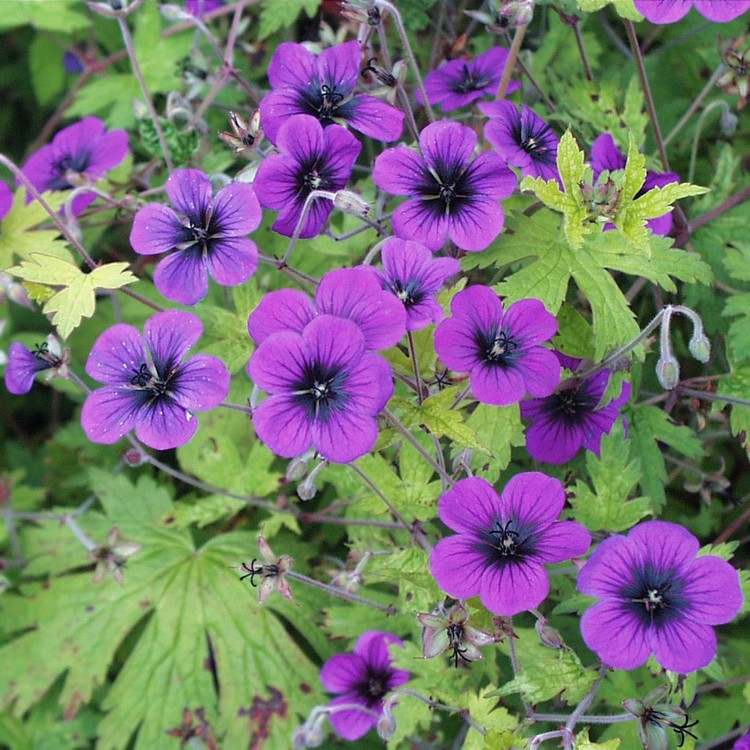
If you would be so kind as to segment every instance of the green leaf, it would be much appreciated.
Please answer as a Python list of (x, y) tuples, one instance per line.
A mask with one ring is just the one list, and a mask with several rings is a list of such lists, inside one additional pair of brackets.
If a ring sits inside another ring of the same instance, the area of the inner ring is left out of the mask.
[(277, 0), (263, 0), (260, 18), (260, 25), (257, 37), (262, 40), (267, 38), (279, 30), (290, 26), (295, 23), (299, 15), (304, 11), (308, 18), (312, 18), (317, 13), (321, 0), (286, 0), (282, 3)]
[(593, 488), (579, 480), (575, 483), (574, 496), (571, 500), (574, 518), (592, 531), (606, 531), (615, 532), (627, 530), (652, 511), (650, 501), (648, 497), (629, 498), (641, 478), (639, 461), (630, 457), (630, 444), (624, 437), (622, 426), (618, 426), (602, 439), (600, 457), (590, 452), (586, 452), (586, 464)]
[(50, 54), (50, 48), (56, 48), (56, 42), (50, 35), (37, 33), (34, 37), (28, 52), (28, 57), (32, 87), (38, 102), (43, 105), (47, 104), (53, 101), (63, 89), (65, 85), (65, 69), (61, 62), (59, 55)]
[(65, 340), (80, 323), (83, 317), (92, 317), (96, 303), (95, 292), (97, 288), (109, 290), (120, 288), (138, 280), (127, 268), (129, 264), (122, 262), (105, 264), (94, 269), (89, 273), (84, 273), (74, 264), (51, 255), (40, 253), (31, 253), (29, 261), (23, 260), (19, 266), (8, 269), (8, 273), (30, 282), (63, 288), (51, 297), (44, 305), (43, 312), (51, 315), (52, 323), (56, 326), (61, 337)]
[(571, 305), (563, 304), (557, 316), (559, 332), (552, 341), (553, 347), (567, 355), (583, 359), (593, 359), (594, 353), (594, 340), (593, 331), (587, 320)]
[(542, 645), (533, 629), (514, 628), (517, 637), (516, 646), (519, 662), (523, 667), (513, 679), (500, 687), (495, 694), (499, 697), (520, 693), (529, 703), (536, 704), (559, 696), (566, 703), (572, 705), (578, 702), (590, 688), (596, 678), (595, 672), (584, 668), (575, 652), (568, 648), (550, 649)]
[(67, 114), (73, 117), (83, 117), (90, 114), (97, 114), (103, 117), (110, 127), (131, 127), (136, 121), (133, 105), (134, 100), (141, 99), (141, 92), (137, 81), (130, 73), (110, 73), (106, 75), (94, 77), (82, 86), (77, 92), (73, 103), (67, 110)]
[[(732, 396), (750, 400), (750, 364), (733, 365), (727, 377), (721, 379), (717, 391), (719, 395)], [(745, 449), (750, 453), (750, 407), (737, 404), (730, 404), (730, 427), (733, 435), (737, 436)], [(718, 402), (713, 405), (713, 410), (718, 411), (728, 407), (725, 403)]]
[(36, 28), (51, 31), (68, 33), (85, 29), (90, 25), (90, 21), (78, 0), (57, 0), (52, 8), (47, 0), (13, 0), (13, 2), (3, 4), (3, 11), (0, 15), (0, 31), (28, 24)]
[(510, 462), (512, 448), (525, 445), (524, 429), (520, 416), (520, 410), (518, 404), (502, 407), (479, 404), (466, 420), (466, 424), (476, 436), (479, 448), (472, 456), (471, 465), (476, 472), (491, 481), (497, 481), (502, 471), (506, 469)]
[(702, 444), (689, 427), (675, 425), (664, 411), (653, 405), (639, 405), (630, 409), (629, 434), (634, 453), (640, 459), (641, 469), (640, 488), (650, 498), (654, 513), (660, 511), (666, 501), (664, 486), (667, 479), (665, 462), (659, 442), (663, 443), (689, 458), (698, 459), (703, 454)]
[[(245, 534), (218, 535), (198, 548), (186, 532), (163, 526), (159, 519), (172, 508), (166, 490), (144, 475), (134, 484), (124, 477), (94, 471), (92, 479), (110, 525), (116, 525), (128, 539), (143, 545), (128, 561), (122, 585), (108, 579), (94, 586), (90, 573), (75, 573), (28, 586), (24, 608), (15, 608), (0, 596), (0, 619), (10, 618), (22, 635), (0, 646), (0, 706), (11, 706), (18, 715), (33, 705), (58, 678), (63, 682), (59, 702), (71, 715), (98, 690), (105, 713), (97, 728), (98, 742), (103, 749), (170, 750), (175, 742), (165, 731), (181, 724), (183, 708), (203, 708), (214, 735), (224, 736), (223, 747), (243, 747), (257, 727), (258, 713), (267, 719), (264, 749), (288, 750), (291, 730), (319, 700), (317, 670), (270, 611), (257, 606), (255, 595), (240, 582), (231, 567), (252, 555), (253, 537)], [(127, 637), (129, 656), (108, 690), (102, 691), (116, 653)]]
[[(48, 214), (36, 200), (27, 204), (25, 188), (18, 188), (15, 192), (11, 208), (0, 224), (0, 271), (7, 269), (16, 258), (28, 258), (34, 252), (39, 252), (72, 262), (73, 256), (62, 239), (59, 239), (59, 230), (33, 229), (49, 219)], [(60, 209), (67, 197), (65, 192), (55, 192), (53, 193), (44, 193), (43, 197), (53, 211)]]
[(613, 738), (604, 742), (592, 742), (589, 738), (589, 730), (588, 727), (576, 735), (575, 746), (577, 750), (617, 750), (620, 746), (621, 740), (618, 738)]
[[(498, 705), (495, 696), (497, 689), (488, 684), (477, 693), (471, 691), (463, 694), (460, 704), (477, 724), (489, 731), (500, 733), (512, 733), (518, 726), (518, 720), (504, 707)], [(471, 726), (461, 750), (484, 750), (484, 736)]]

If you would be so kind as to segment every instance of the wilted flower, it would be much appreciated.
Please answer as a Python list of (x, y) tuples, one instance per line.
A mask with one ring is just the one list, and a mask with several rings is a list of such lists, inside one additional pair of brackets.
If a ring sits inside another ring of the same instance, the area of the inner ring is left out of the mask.
[(242, 563), (239, 570), (246, 572), (240, 577), (240, 581), (249, 578), (252, 586), (256, 587), (255, 577), (260, 576), (259, 595), (259, 602), (263, 603), (274, 590), (290, 601), (293, 597), (285, 575), (292, 568), (293, 560), (289, 555), (276, 556), (263, 536), (258, 536), (258, 546), (262, 561), (256, 567), (257, 559), (253, 559), (250, 564)]
[(445, 612), (441, 608), (438, 612), (417, 614), (417, 618), (422, 625), (423, 657), (429, 659), (437, 656), (451, 649), (450, 657), (454, 662), (454, 666), (458, 666), (459, 659), (466, 662), (476, 661), (483, 658), (479, 648), (495, 642), (494, 636), (468, 624), (469, 613), (461, 603), (456, 603)]
[(678, 747), (682, 747), (687, 736), (698, 739), (689, 729), (698, 724), (697, 720), (690, 722), (687, 712), (680, 707), (664, 702), (669, 690), (668, 686), (661, 686), (648, 694), (642, 701), (637, 699), (628, 699), (623, 702), (623, 707), (630, 713), (638, 719), (638, 735), (645, 750), (667, 750), (670, 746), (667, 729), (670, 729), (678, 735)]
[(721, 54), (725, 69), (724, 73), (718, 78), (717, 85), (726, 92), (732, 94), (737, 94), (739, 98), (737, 107), (740, 111), (746, 106), (750, 89), (750, 50), (747, 46), (748, 35), (744, 35), (733, 40), (723, 48)]
[(234, 112), (230, 111), (228, 115), (229, 124), (232, 131), (231, 133), (224, 131), (218, 133), (218, 137), (224, 142), (231, 147), (236, 154), (247, 152), (259, 145), (263, 137), (260, 121), (260, 111), (256, 110), (249, 120), (245, 120), (242, 116)]
[(11, 394), (18, 395), (28, 393), (32, 388), (36, 375), (43, 371), (50, 371), (49, 376), (59, 375), (63, 377), (67, 376), (67, 364), (69, 355), (67, 351), (63, 352), (57, 338), (51, 335), (46, 340), (36, 345), (33, 350), (29, 350), (22, 343), (14, 342), (10, 345), (7, 364), (4, 377), (6, 387)]
[(120, 535), (118, 527), (114, 527), (110, 532), (105, 544), (95, 547), (90, 553), (95, 564), (94, 582), (100, 582), (108, 573), (119, 583), (123, 582), (123, 570), (128, 558), (140, 550), (141, 544), (124, 540)]

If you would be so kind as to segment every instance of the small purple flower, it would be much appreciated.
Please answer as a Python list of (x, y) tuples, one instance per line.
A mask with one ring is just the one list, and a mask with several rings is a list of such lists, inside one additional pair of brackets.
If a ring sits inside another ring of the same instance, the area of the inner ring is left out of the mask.
[[(361, 149), (359, 141), (342, 126), (332, 125), (324, 129), (316, 119), (308, 115), (297, 115), (286, 120), (277, 133), (276, 145), (281, 154), (265, 157), (257, 173), (254, 185), (260, 204), (265, 208), (277, 210), (279, 214), (272, 228), (277, 232), (286, 236), (292, 236), (303, 209), (305, 201), (313, 190), (337, 191), (345, 187)], [(301, 239), (315, 237), (322, 231), (333, 207), (331, 200), (316, 198), (312, 203), (300, 234)]]
[(185, 9), (192, 15), (200, 18), (203, 14), (211, 12), (222, 7), (224, 3), (224, 0), (185, 0)]
[(91, 377), (105, 386), (89, 393), (82, 410), (81, 421), (85, 433), (92, 442), (108, 444), (114, 443), (134, 428), (137, 438), (150, 447), (161, 450), (177, 447), (189, 441), (197, 430), (198, 421), (193, 412), (213, 409), (227, 396), (231, 376), (222, 361), (210, 355), (198, 355), (185, 360), (189, 349), (197, 342), (202, 333), (202, 322), (190, 312), (170, 311), (154, 315), (145, 323), (143, 336), (135, 327), (125, 324), (114, 325), (99, 336), (88, 357), (85, 370)]
[[(70, 175), (80, 175), (94, 182), (123, 161), (128, 152), (128, 137), (125, 130), (115, 130), (107, 132), (104, 122), (95, 117), (86, 117), (78, 122), (58, 132), (51, 143), (42, 147), (28, 158), (22, 170), (39, 192), (68, 190), (74, 187), (69, 180)], [(75, 216), (81, 213), (97, 198), (94, 193), (84, 193), (74, 199), (72, 209)]]
[(738, 17), (750, 9), (750, 0), (635, 0), (635, 7), (646, 19), (655, 24), (670, 24), (680, 20), (693, 8), (708, 20), (720, 23), (728, 22)]
[(381, 253), (383, 268), (380, 277), (383, 288), (388, 290), (399, 299), (406, 311), (406, 328), (410, 331), (418, 330), (442, 319), (443, 310), (436, 300), (436, 296), (448, 279), (460, 271), (460, 262), (453, 258), (435, 258), (429, 249), (418, 243), (396, 238), (388, 238), (383, 245)]
[[(600, 405), (612, 373), (608, 370), (601, 370), (584, 379), (573, 377), (563, 382), (556, 392), (545, 398), (534, 399), (521, 403), (521, 416), (531, 422), (526, 432), (526, 449), (534, 460), (554, 464), (568, 463), (583, 446), (599, 456), (601, 437), (610, 432), (623, 408), (630, 399), (631, 388), (629, 383), (624, 383), (619, 396), (604, 406)], [(582, 360), (555, 353), (562, 366), (574, 372), (581, 366)]]
[(273, 333), (263, 341), (250, 359), (247, 371), (255, 385), (271, 394), (253, 411), (253, 423), (259, 437), (276, 454), (290, 458), (303, 454), (312, 447), (324, 458), (336, 463), (352, 462), (371, 450), (377, 439), (377, 416), (391, 397), (393, 390), (391, 368), (383, 358), (365, 350), (365, 336), (353, 321), (321, 314), (306, 325), (302, 333), (290, 330)]
[(506, 100), (480, 104), (480, 108), (483, 113), (491, 118), (484, 127), (485, 138), (508, 163), (520, 169), (524, 176), (539, 177), (546, 180), (559, 179), (556, 161), (559, 139), (550, 126), (525, 104), (520, 111), (514, 104)]
[(329, 47), (316, 57), (301, 44), (286, 42), (278, 46), (269, 65), (268, 77), (273, 90), (259, 104), (264, 133), (274, 145), (282, 124), (294, 115), (305, 114), (317, 118), (324, 127), (336, 122), (346, 122), (353, 128), (367, 136), (382, 141), (393, 141), (401, 136), (404, 114), (385, 102), (372, 96), (354, 93), (360, 73), (361, 48), (355, 40)]
[(9, 186), (4, 182), (0, 180), (0, 221), (8, 214), (12, 206), (13, 200), (13, 194)]
[(479, 596), (484, 606), (497, 615), (510, 616), (536, 607), (547, 597), (550, 582), (544, 565), (561, 562), (584, 555), (592, 542), (589, 532), (577, 522), (557, 520), (565, 503), (565, 491), (560, 481), (538, 472), (516, 474), (506, 485), (500, 497), (486, 480), (476, 477), (461, 480), (440, 498), (438, 509), (441, 521), (458, 534), (441, 539), (433, 549), (430, 560), (431, 573), (443, 590), (454, 598), (463, 599)]
[(750, 750), (750, 732), (737, 740), (733, 747), (733, 750)]
[(729, 563), (715, 556), (697, 556), (700, 542), (681, 525), (660, 521), (649, 521), (636, 525), (626, 536), (614, 535), (601, 542), (578, 575), (578, 588), (582, 593), (598, 597), (600, 601), (585, 612), (580, 623), (584, 640), (606, 665), (620, 669), (634, 669), (644, 664), (652, 653), (663, 668), (680, 673), (689, 673), (709, 664), (716, 655), (717, 644), (713, 626), (730, 622), (738, 614), (743, 602), (738, 573)]
[(331, 701), (330, 706), (361, 706), (367, 710), (345, 709), (331, 713), (330, 720), (335, 731), (342, 738), (349, 741), (360, 739), (377, 724), (377, 717), (383, 712), (383, 700), (389, 692), (407, 682), (411, 674), (393, 666), (388, 647), (393, 644), (403, 645), (402, 641), (391, 633), (379, 631), (366, 631), (359, 637), (352, 652), (337, 654), (326, 661), (321, 670), (320, 677), (325, 690), (338, 696)]
[(157, 264), (154, 279), (157, 288), (167, 298), (186, 305), (193, 305), (205, 297), (208, 290), (208, 275), (223, 286), (234, 286), (245, 282), (256, 271), (258, 260), (256, 244), (244, 236), (257, 228), (262, 218), (261, 209), (252, 187), (244, 183), (234, 182), (221, 189), (214, 198), (211, 183), (207, 175), (197, 169), (177, 169), (168, 177), (166, 191), (175, 210), (158, 203), (146, 204), (135, 215), (130, 236), (131, 247), (141, 255), (171, 253)]
[(462, 250), (474, 252), (484, 250), (503, 229), (504, 215), (499, 200), (511, 195), (516, 185), (516, 177), (497, 154), (487, 151), (472, 159), (478, 136), (472, 129), (454, 122), (441, 121), (429, 125), (422, 130), (419, 138), (421, 153), (405, 146), (386, 149), (375, 161), (373, 179), (378, 187), (392, 194), (410, 196), (394, 212), (392, 222), (394, 231), (399, 237), (419, 242), (436, 251), (450, 238)]
[(65, 364), (59, 344), (55, 338), (51, 336), (44, 342), (36, 345), (33, 352), (17, 341), (10, 344), (4, 378), (7, 390), (14, 395), (22, 395), (28, 393), (33, 386), (36, 375), (40, 372), (48, 370), (57, 370)]
[(72, 49), (64, 51), (62, 60), (65, 71), (76, 76), (85, 70), (85, 64), (83, 60), (76, 50)]
[[(595, 180), (605, 170), (611, 172), (624, 169), (626, 165), (626, 157), (618, 148), (611, 134), (603, 133), (592, 143), (591, 156), (591, 165)], [(670, 183), (679, 182), (679, 175), (673, 172), (661, 173), (648, 170), (646, 174), (645, 182), (635, 197), (638, 198), (653, 188), (662, 187)], [(647, 225), (654, 234), (667, 235), (671, 231), (673, 222), (672, 212), (669, 212), (661, 216), (648, 221)]]
[[(456, 59), (445, 62), (426, 76), (424, 84), (430, 104), (439, 105), (446, 112), (464, 107), (485, 96), (495, 94), (504, 70), (509, 50), (501, 47), (494, 47), (471, 59)], [(518, 89), (520, 84), (512, 80), (507, 89), (508, 94)]]
[(366, 350), (387, 349), (396, 344), (404, 335), (406, 328), (406, 314), (402, 305), (390, 294), (382, 289), (376, 271), (370, 267), (361, 266), (353, 268), (330, 271), (323, 276), (317, 288), (314, 302), (302, 291), (286, 289), (271, 292), (264, 297), (248, 318), (248, 332), (258, 346), (269, 336), (280, 331), (293, 331), (301, 334), (307, 324), (319, 315), (328, 315), (351, 320), (358, 326), (364, 337)]
[(535, 396), (550, 396), (559, 383), (560, 366), (553, 352), (543, 347), (543, 343), (553, 337), (557, 331), (557, 320), (545, 308), (541, 301), (534, 299), (519, 300), (504, 310), (502, 302), (489, 287), (474, 285), (456, 294), (451, 303), (452, 317), (439, 324), (435, 334), (435, 350), (445, 365), (457, 372), (468, 372), (472, 394), (481, 402), (498, 405), (507, 405), (518, 402), (528, 394)]

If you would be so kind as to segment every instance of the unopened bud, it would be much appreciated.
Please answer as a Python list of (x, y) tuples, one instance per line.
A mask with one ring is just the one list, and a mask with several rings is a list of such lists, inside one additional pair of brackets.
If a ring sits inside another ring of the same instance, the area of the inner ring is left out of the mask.
[(390, 740), (393, 736), (396, 730), (396, 722), (392, 712), (392, 708), (395, 701), (395, 696), (384, 701), (382, 712), (377, 724), (377, 733), (380, 738), (386, 741)]
[(312, 474), (297, 486), (297, 494), (301, 501), (308, 501), (312, 499), (316, 496), (318, 489), (313, 478)]
[(367, 218), (370, 212), (371, 207), (365, 200), (353, 192), (346, 190), (338, 190), (333, 197), (333, 203), (334, 207), (346, 213), (356, 216)]
[(535, 630), (542, 644), (548, 648), (557, 649), (563, 648), (564, 642), (558, 631), (551, 627), (546, 619), (542, 618), (538, 618), (535, 623)]
[(128, 466), (137, 467), (146, 462), (146, 457), (144, 453), (138, 449), (134, 448), (131, 448), (123, 454), (122, 459)]
[(738, 118), (727, 106), (722, 108), (722, 111), (720, 119), (720, 127), (723, 135), (726, 137), (732, 136), (736, 131), (738, 124)]
[(285, 476), (288, 482), (299, 482), (305, 477), (310, 456), (306, 454), (302, 456), (294, 458), (288, 463)]
[(689, 342), (689, 351), (694, 358), (700, 362), (705, 363), (709, 360), (711, 351), (711, 345), (709, 340), (702, 331), (700, 334), (694, 333)]
[(667, 390), (671, 390), (675, 388), (679, 382), (680, 374), (680, 370), (679, 363), (676, 358), (672, 357), (667, 359), (661, 358), (657, 361), (656, 370), (657, 378), (662, 387)]
[(171, 91), (167, 96), (166, 107), (165, 111), (168, 119), (180, 130), (186, 129), (190, 125), (193, 116), (191, 105), (182, 95), (175, 91)]
[(135, 99), (133, 102), (133, 109), (135, 116), (137, 120), (145, 119), (148, 115), (148, 110), (144, 102), (139, 99)]
[(499, 9), (499, 15), (501, 19), (505, 19), (505, 28), (515, 28), (529, 24), (533, 18), (534, 4), (534, 0), (510, 0), (510, 2), (504, 2)]

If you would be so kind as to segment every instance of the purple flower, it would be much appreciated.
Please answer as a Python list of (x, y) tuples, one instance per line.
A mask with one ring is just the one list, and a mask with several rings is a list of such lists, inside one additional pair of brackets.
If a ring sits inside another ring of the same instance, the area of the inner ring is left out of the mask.
[(76, 76), (85, 70), (85, 63), (79, 54), (74, 49), (64, 50), (62, 61), (65, 71)]
[[(343, 127), (332, 125), (324, 129), (316, 119), (308, 115), (297, 115), (286, 120), (277, 133), (276, 145), (281, 154), (266, 157), (257, 172), (254, 185), (260, 204), (265, 208), (277, 210), (279, 214), (272, 228), (283, 235), (292, 236), (303, 209), (306, 198), (314, 190), (336, 191), (345, 187), (361, 149), (360, 142)], [(312, 238), (321, 232), (332, 210), (332, 201), (317, 197), (312, 203), (300, 234), (300, 238)]]
[(646, 19), (655, 24), (669, 24), (680, 20), (694, 7), (700, 14), (709, 20), (721, 23), (731, 21), (750, 9), (750, 0), (635, 0), (635, 7)]
[(584, 641), (608, 667), (623, 669), (633, 669), (642, 665), (653, 654), (663, 668), (679, 673), (688, 673), (708, 665), (716, 655), (716, 637), (712, 626), (730, 622), (740, 610), (743, 600), (737, 571), (725, 561), (715, 556), (697, 556), (700, 542), (681, 525), (660, 521), (649, 521), (636, 525), (626, 536), (614, 535), (602, 542), (578, 574), (578, 588), (582, 593), (598, 597), (599, 601), (584, 613), (580, 624)]
[(208, 176), (197, 169), (177, 169), (168, 177), (166, 191), (175, 210), (158, 203), (144, 205), (135, 215), (130, 236), (130, 244), (138, 254), (151, 255), (173, 251), (157, 265), (154, 277), (155, 285), (166, 298), (191, 306), (207, 295), (209, 274), (217, 283), (226, 286), (234, 286), (245, 282), (257, 269), (258, 255), (255, 244), (244, 236), (260, 225), (262, 213), (252, 186), (237, 182), (229, 184), (212, 197), (213, 190)]
[(185, 0), (185, 9), (194, 16), (201, 17), (203, 14), (211, 12), (218, 9), (223, 6), (225, 0)]
[(544, 565), (563, 561), (586, 554), (591, 542), (590, 533), (578, 522), (557, 520), (565, 503), (565, 491), (560, 481), (538, 472), (516, 474), (506, 485), (500, 497), (486, 480), (476, 477), (461, 480), (440, 498), (438, 509), (441, 520), (458, 534), (441, 539), (433, 549), (430, 560), (431, 572), (440, 587), (452, 597), (462, 599), (479, 596), (484, 606), (497, 615), (510, 616), (538, 606), (548, 595), (549, 581)]
[(12, 206), (13, 200), (13, 194), (6, 182), (0, 181), (0, 221), (8, 214)]
[(46, 342), (36, 345), (32, 352), (17, 341), (10, 344), (4, 378), (7, 390), (14, 395), (22, 395), (28, 393), (33, 386), (36, 375), (43, 371), (60, 368), (64, 363), (59, 344), (54, 337), (49, 337)]
[(443, 310), (436, 300), (436, 296), (449, 278), (460, 271), (460, 263), (454, 258), (435, 258), (429, 250), (421, 244), (396, 238), (388, 238), (383, 245), (381, 253), (383, 268), (380, 277), (383, 288), (387, 289), (400, 300), (406, 312), (406, 328), (410, 331), (418, 330), (434, 322), (438, 322), (443, 316)]
[(286, 42), (278, 46), (269, 65), (268, 77), (273, 90), (260, 103), (261, 118), (265, 134), (275, 145), (282, 125), (292, 116), (302, 114), (311, 115), (319, 120), (324, 127), (342, 121), (367, 136), (382, 141), (393, 141), (401, 136), (404, 115), (401, 111), (372, 96), (354, 93), (360, 73), (361, 48), (355, 40), (329, 47), (316, 57), (301, 44)]
[(333, 712), (330, 716), (331, 724), (338, 735), (346, 740), (352, 741), (360, 738), (376, 725), (378, 716), (383, 712), (383, 699), (392, 690), (406, 683), (410, 677), (410, 673), (393, 667), (389, 649), (390, 644), (403, 645), (402, 641), (391, 633), (379, 631), (366, 631), (357, 640), (353, 652), (337, 654), (326, 661), (321, 670), (320, 677), (324, 690), (339, 695), (331, 701), (330, 706), (361, 706), (367, 710), (347, 709)]
[[(604, 169), (610, 172), (624, 169), (626, 164), (626, 157), (618, 148), (611, 134), (603, 133), (592, 143), (591, 156), (591, 165), (595, 180)], [(673, 172), (661, 173), (648, 170), (646, 174), (646, 178), (642, 187), (634, 197), (638, 198), (655, 187), (663, 187), (668, 184), (679, 181), (679, 175)], [(648, 221), (647, 225), (654, 234), (667, 235), (671, 231), (673, 222), (672, 213), (670, 212)]]
[(546, 180), (559, 179), (556, 161), (559, 139), (551, 127), (526, 105), (520, 110), (512, 103), (505, 100), (480, 104), (480, 110), (491, 118), (484, 127), (484, 133), (487, 140), (507, 163), (520, 169), (524, 176), (539, 177)]
[(750, 732), (737, 740), (733, 747), (733, 750), (750, 750)]
[(394, 212), (392, 222), (395, 233), (401, 238), (418, 241), (433, 250), (439, 249), (449, 238), (461, 249), (474, 252), (484, 250), (503, 229), (504, 215), (498, 200), (510, 196), (516, 185), (516, 177), (497, 154), (486, 152), (472, 159), (477, 139), (474, 130), (453, 122), (441, 121), (429, 125), (421, 131), (419, 142), (421, 153), (404, 146), (387, 149), (377, 157), (372, 176), (377, 186), (391, 194), (410, 196)]
[(472, 394), (481, 402), (498, 405), (507, 405), (518, 402), (528, 393), (534, 396), (550, 396), (560, 382), (560, 366), (553, 352), (543, 347), (542, 343), (553, 337), (557, 331), (557, 322), (538, 299), (519, 300), (504, 310), (502, 302), (492, 290), (484, 286), (474, 285), (456, 294), (451, 303), (452, 317), (439, 324), (435, 333), (435, 350), (445, 365), (457, 372), (468, 372)]
[(279, 331), (267, 337), (253, 354), (248, 365), (248, 373), (256, 385), (271, 394), (253, 411), (253, 422), (258, 436), (274, 453), (286, 457), (295, 457), (314, 447), (322, 457), (336, 463), (346, 463), (354, 460), (371, 450), (377, 439), (377, 416), (392, 395), (393, 385), (390, 367), (381, 356), (366, 351), (364, 335), (354, 322), (327, 315), (320, 315), (306, 325), (301, 334), (291, 330)]
[(105, 386), (89, 393), (83, 407), (80, 421), (89, 440), (98, 443), (112, 444), (134, 428), (137, 438), (150, 447), (161, 450), (177, 447), (189, 441), (197, 430), (198, 422), (193, 412), (215, 408), (228, 394), (230, 375), (222, 361), (210, 355), (198, 355), (185, 360), (188, 351), (202, 335), (202, 324), (197, 317), (188, 312), (170, 311), (156, 314), (146, 321), (143, 335), (133, 326), (122, 324), (112, 326), (99, 336), (90, 353), (86, 365), (86, 373)]
[[(106, 131), (104, 122), (95, 117), (86, 117), (78, 122), (58, 132), (50, 144), (43, 146), (30, 157), (23, 166), (23, 171), (38, 191), (60, 191), (74, 188), (69, 179), (70, 174), (80, 175), (94, 182), (123, 161), (128, 152), (128, 137), (125, 130)], [(97, 198), (94, 193), (84, 193), (74, 199), (72, 209), (75, 216), (81, 213)]]
[[(456, 59), (445, 62), (426, 76), (424, 84), (430, 104), (439, 105), (446, 112), (464, 107), (485, 96), (495, 94), (504, 70), (508, 54), (507, 48), (496, 47), (483, 52), (473, 59)], [(511, 93), (519, 88), (519, 84), (512, 80), (508, 87), (507, 94)]]
[(370, 350), (386, 349), (396, 344), (404, 335), (406, 328), (406, 314), (402, 305), (390, 294), (382, 289), (376, 271), (370, 267), (361, 266), (356, 268), (334, 270), (323, 276), (317, 288), (314, 302), (302, 291), (287, 289), (274, 291), (266, 295), (248, 317), (248, 332), (258, 346), (272, 334), (285, 330), (301, 333), (309, 322), (319, 315), (334, 316), (351, 320), (358, 326), (364, 337), (365, 349)]
[[(600, 405), (611, 375), (610, 370), (601, 370), (582, 380), (574, 377), (563, 382), (556, 392), (545, 398), (535, 399), (521, 403), (521, 417), (532, 421), (526, 432), (526, 449), (535, 460), (553, 464), (562, 464), (571, 460), (583, 446), (598, 456), (602, 436), (610, 432), (619, 415), (622, 408), (630, 400), (631, 388), (629, 383), (623, 383), (620, 395), (605, 406)], [(575, 372), (582, 365), (582, 360), (556, 353), (561, 365)]]

